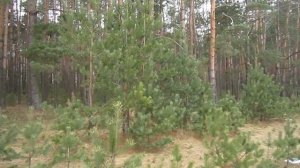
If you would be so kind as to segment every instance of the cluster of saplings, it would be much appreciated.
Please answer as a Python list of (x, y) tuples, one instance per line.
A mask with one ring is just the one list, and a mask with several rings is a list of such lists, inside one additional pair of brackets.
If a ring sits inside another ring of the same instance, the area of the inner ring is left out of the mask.
[[(300, 151), (297, 147), (300, 143), (299, 139), (294, 136), (296, 129), (296, 123), (289, 119), (298, 109), (297, 101), (290, 98), (282, 98), (281, 93), (281, 87), (275, 84), (269, 76), (263, 73), (260, 68), (250, 70), (242, 99), (238, 101), (228, 95), (214, 103), (211, 98), (208, 87), (200, 81), (190, 84), (185, 90), (163, 95), (159, 89), (140, 83), (127, 95), (126, 99), (115, 99), (101, 106), (91, 108), (84, 105), (78, 100), (68, 101), (67, 105), (55, 107), (45, 105), (44, 111), (51, 120), (49, 129), (48, 124), (42, 124), (45, 118), (32, 120), (24, 125), (13, 124), (2, 114), (0, 120), (0, 155), (1, 159), (26, 159), (29, 167), (52, 167), (58, 164), (62, 164), (69, 168), (73, 164), (79, 164), (85, 167), (117, 167), (115, 157), (120, 151), (136, 147), (147, 149), (152, 148), (160, 148), (172, 142), (172, 137), (168, 136), (170, 132), (179, 129), (192, 130), (202, 135), (208, 150), (203, 168), (230, 167), (246, 168), (250, 167), (267, 168), (275, 168), (281, 166), (284, 161), (293, 157), (300, 157)], [(288, 119), (283, 133), (273, 140), (270, 135), (265, 135), (270, 137), (266, 145), (268, 149), (264, 150), (256, 143), (251, 140), (249, 134), (238, 130), (248, 120), (266, 120), (275, 117)], [(182, 165), (182, 157), (179, 147), (175, 146), (172, 153), (171, 167), (194, 167), (193, 163)], [(130, 168), (143, 167), (148, 165), (142, 165), (142, 155), (135, 155), (124, 163), (123, 167)], [(41, 157), (45, 155), (48, 159), (42, 163), (37, 163), (32, 160), (36, 157)], [(22, 142), (22, 148), (17, 150), (12, 147), (17, 142)], [(127, 138), (126, 144), (121, 144), (120, 138)]]

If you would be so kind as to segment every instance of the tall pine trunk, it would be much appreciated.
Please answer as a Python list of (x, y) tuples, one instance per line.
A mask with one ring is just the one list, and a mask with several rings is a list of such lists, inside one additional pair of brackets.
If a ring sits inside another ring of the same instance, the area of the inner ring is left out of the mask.
[[(91, 108), (93, 104), (93, 83), (94, 79), (93, 74), (94, 69), (93, 66), (93, 50), (92, 52), (94, 43), (93, 39), (94, 41), (94, 35), (93, 30), (91, 30), (90, 41), (89, 56), (88, 61), (89, 59), (89, 66), (88, 83), (88, 104)], [(90, 18), (91, 20), (92, 18), (93, 17), (91, 12), (92, 8), (90, 2), (88, 2), (87, 6), (88, 14)]]
[(216, 4), (215, 0), (211, 0), (211, 7), (210, 24), (211, 31), (210, 38), (210, 52), (209, 50), (210, 56), (210, 63), (209, 67), (210, 71), (210, 83), (212, 91), (212, 97), (215, 103), (217, 101), (216, 88), (216, 80), (215, 73), (216, 75), (215, 68), (215, 64), (216, 58), (215, 60), (216, 48), (216, 28), (215, 12)]
[(6, 7), (5, 4), (0, 3), (0, 59), (1, 57), (0, 72), (0, 106), (1, 108), (5, 108), (5, 93), (6, 89), (5, 86), (5, 82), (6, 78), (5, 77), (5, 73), (4, 58), (4, 42), (3, 44), (4, 38), (4, 19), (5, 11)]
[(180, 19), (178, 20), (180, 20), (180, 24), (182, 29), (185, 30), (185, 4), (184, 0), (180, 0), (180, 11), (179, 15)]
[[(29, 59), (28, 67), (29, 71), (28, 69), (29, 89), (30, 99), (30, 103), (35, 109), (39, 109), (41, 104), (41, 99), (40, 95), (39, 90), (37, 79), (32, 66), (32, 62), (31, 64)], [(31, 43), (32, 43), (33, 33), (33, 27), (37, 18), (37, 13), (36, 8), (37, 0), (28, 0), (27, 3), (28, 16), (27, 33), (28, 38), (27, 41), (28, 48)]]
[(285, 12), (286, 18), (284, 28), (284, 33), (283, 50), (283, 54), (287, 61), (287, 63), (285, 60), (283, 67), (282, 80), (284, 88), (284, 96), (287, 96), (289, 94), (287, 89), (289, 84), (289, 80), (290, 64), (290, 59), (289, 54), (290, 56), (289, 50), (290, 52), (289, 45), (289, 31), (290, 13), (290, 1), (286, 1), (287, 8), (286, 13)]
[(195, 33), (195, 2), (194, 0), (190, 0), (190, 9), (189, 24), (190, 33), (189, 46), (189, 50), (191, 55), (194, 56), (194, 49)]
[[(299, 48), (300, 43), (299, 38), (300, 32), (299, 34), (300, 28), (300, 5), (298, 2), (297, 9), (297, 26), (296, 33), (297, 31), (296, 36), (296, 45), (295, 49), (296, 47), (295, 61), (298, 61), (300, 53)], [(299, 77), (298, 79), (299, 71), (298, 73), (299, 69), (297, 66), (295, 66), (294, 71), (294, 81), (295, 79), (294, 83), (296, 86), (296, 88), (299, 84)], [(298, 96), (299, 92), (299, 90), (297, 94)]]

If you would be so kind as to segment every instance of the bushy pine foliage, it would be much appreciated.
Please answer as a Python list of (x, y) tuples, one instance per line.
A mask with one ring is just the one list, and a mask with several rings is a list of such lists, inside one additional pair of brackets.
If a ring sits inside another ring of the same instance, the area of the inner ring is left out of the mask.
[(220, 122), (222, 122), (224, 126), (224, 127), (228, 132), (233, 131), (237, 131), (239, 127), (243, 125), (245, 122), (245, 118), (242, 113), (241, 110), (241, 104), (234, 99), (235, 98), (229, 95), (226, 95), (225, 97), (221, 99), (215, 104), (213, 103), (209, 97), (206, 97), (204, 102), (199, 110), (192, 113), (191, 118), (191, 124), (190, 126), (195, 130), (201, 134), (205, 133), (206, 132), (212, 127), (218, 126), (219, 125), (214, 125), (215, 121), (214, 123), (216, 113), (220, 113), (223, 118)]
[(274, 158), (279, 159), (285, 159), (287, 160), (299, 156), (299, 148), (298, 150), (299, 142), (299, 138), (295, 137), (295, 132), (297, 128), (297, 126), (294, 120), (290, 119), (288, 119), (284, 127), (284, 132), (280, 132), (277, 139), (275, 140), (274, 141), (274, 145), (277, 147), (273, 154)]
[[(141, 142), (145, 139), (149, 140), (147, 144), (151, 141), (152, 136), (181, 127), (185, 127), (190, 121), (192, 112), (201, 111), (204, 101), (204, 96), (208, 94), (208, 86), (200, 79), (199, 68), (199, 61), (187, 55), (186, 48), (178, 45), (177, 39), (171, 34), (165, 35), (160, 34), (162, 26), (161, 20), (150, 15), (150, 6), (146, 3), (127, 1), (122, 4), (118, 9), (124, 12), (118, 13), (113, 9), (108, 11), (104, 17), (106, 23), (105, 34), (101, 40), (95, 44), (93, 51), (95, 53), (94, 61), (96, 81), (95, 88), (95, 94), (102, 96), (96, 97), (100, 104), (105, 104), (115, 100), (120, 100), (124, 106), (123, 111), (124, 121), (128, 122), (129, 132), (136, 140)], [(144, 11), (143, 15), (136, 15), (140, 11)], [(178, 46), (179, 50), (173, 50), (174, 46)], [(179, 34), (182, 32), (178, 31), (173, 34)]]
[[(38, 57), (30, 59), (36, 62), (45, 61), (54, 65), (63, 56), (69, 56), (75, 69), (79, 70), (83, 86), (86, 88), (90, 63), (93, 68), (94, 101), (101, 105), (108, 105), (116, 100), (121, 101), (124, 106), (122, 110), (126, 113), (130, 112), (133, 118), (127, 114), (123, 121), (129, 122), (130, 133), (135, 137), (142, 138), (168, 131), (181, 127), (185, 127), (190, 123), (193, 112), (197, 111), (199, 115), (206, 113), (203, 109), (208, 93), (208, 86), (200, 78), (199, 70), (200, 62), (187, 54), (187, 47), (184, 43), (185, 36), (182, 30), (176, 30), (172, 33), (162, 34), (163, 23), (159, 17), (154, 17), (152, 12), (153, 6), (149, 3), (142, 3), (138, 1), (127, 1), (117, 7), (113, 7), (102, 13), (95, 12), (91, 13), (84, 8), (77, 11), (67, 11), (62, 15), (60, 25), (46, 24), (39, 24), (34, 28), (36, 33), (33, 44), (28, 51), (29, 55)], [(77, 113), (65, 113), (57, 122), (57, 127), (65, 128), (69, 126), (71, 130), (81, 127)], [(98, 10), (99, 2), (91, 1), (94, 11)], [(43, 36), (51, 36), (50, 41), (44, 43)], [(65, 123), (63, 118), (74, 118), (75, 122), (67, 119)], [(105, 26), (100, 25), (103, 21)], [(141, 97), (139, 91), (143, 92)], [(89, 62), (90, 58), (94, 61)]]
[[(24, 141), (22, 149), (22, 153), (26, 159), (29, 168), (33, 166), (31, 165), (35, 165), (32, 162), (32, 158), (37, 156), (42, 155), (40, 154), (46, 155), (49, 150), (50, 146), (47, 142), (47, 141), (38, 143), (38, 141), (43, 130), (43, 127), (41, 123), (32, 121), (25, 125), (24, 129), (22, 131), (22, 135), (24, 139)], [(44, 167), (47, 165), (39, 163), (38, 165), (41, 167), (44, 166)]]
[(226, 113), (219, 108), (218, 108), (211, 111), (211, 113), (207, 115), (205, 123), (206, 123), (206, 145), (210, 151), (205, 155), (205, 163), (203, 168), (226, 167), (232, 167), (247, 168), (255, 165), (260, 157), (262, 156), (263, 152), (258, 145), (251, 141), (249, 134), (245, 133), (238, 132), (233, 135), (230, 134), (230, 130), (231, 126), (230, 120), (226, 120)]
[(261, 120), (278, 115), (281, 115), (277, 113), (283, 112), (285, 111), (278, 111), (275, 109), (279, 106), (277, 106), (280, 102), (280, 94), (281, 90), (280, 86), (275, 83), (272, 79), (272, 77), (265, 74), (261, 68), (253, 68), (248, 74), (247, 83), (244, 87), (244, 94), (242, 99), (243, 101), (243, 112), (245, 112), (246, 116), (251, 117), (249, 118), (253, 119), (257, 118)]
[(18, 153), (10, 146), (15, 140), (16, 137), (19, 131), (18, 130), (16, 126), (12, 125), (10, 127), (10, 125), (6, 116), (1, 114), (0, 115), (0, 135), (1, 133), (0, 140), (0, 158), (1, 160), (4, 159), (8, 160), (13, 159), (18, 157)]
[(171, 168), (178, 168), (182, 167), (181, 163), (182, 159), (182, 154), (180, 152), (179, 146), (177, 145), (175, 145), (172, 151), (172, 155)]
[(59, 131), (59, 133), (53, 137), (52, 141), (54, 142), (55, 147), (55, 151), (52, 163), (53, 165), (61, 162), (65, 162), (67, 163), (67, 167), (69, 167), (70, 163), (75, 160), (79, 160), (83, 158), (84, 154), (83, 150), (79, 148), (81, 148), (81, 139), (79, 138), (78, 131), (82, 129), (84, 125), (84, 119), (82, 115), (81, 109), (83, 105), (78, 101), (74, 101), (72, 102), (68, 102), (67, 106), (65, 107), (59, 107), (55, 110), (57, 110), (57, 117), (54, 124), (54, 128)]
[[(226, 95), (226, 96), (217, 102), (217, 107), (221, 108), (224, 113), (225, 113), (226, 117), (227, 118), (223, 118), (226, 119), (229, 124), (229, 130), (232, 131), (237, 131), (237, 129), (245, 123), (245, 118), (241, 111), (242, 107), (240, 102), (236, 101), (233, 96), (229, 95)], [(207, 115), (209, 115), (208, 113)]]
[(84, 119), (82, 115), (83, 112), (82, 109), (85, 106), (79, 101), (77, 100), (72, 102), (70, 101), (68, 102), (66, 107), (60, 107), (56, 108), (57, 117), (54, 125), (55, 129), (60, 130), (64, 132), (78, 130), (82, 129), (84, 125)]

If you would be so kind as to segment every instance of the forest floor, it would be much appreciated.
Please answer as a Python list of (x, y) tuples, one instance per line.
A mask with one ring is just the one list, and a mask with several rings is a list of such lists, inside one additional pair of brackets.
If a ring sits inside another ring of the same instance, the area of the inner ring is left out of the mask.
[[(120, 152), (116, 157), (116, 163), (117, 167), (122, 167), (123, 163), (134, 154), (143, 153), (143, 167), (160, 168), (167, 168), (171, 167), (172, 151), (177, 144), (182, 155), (182, 161), (179, 167), (186, 168), (193, 161), (193, 167), (201, 167), (204, 162), (204, 155), (207, 151), (204, 144), (203, 139), (195, 133), (179, 130), (170, 134), (173, 138), (173, 142), (162, 149), (147, 151), (132, 149), (124, 152)], [(250, 132), (252, 140), (261, 144), (259, 146), (267, 151), (266, 144), (268, 140), (268, 135), (270, 134), (272, 139), (276, 139), (281, 131), (283, 131), (284, 125), (285, 123), (283, 119), (281, 120), (274, 120), (263, 122), (258, 122), (245, 124), (245, 126), (241, 128), (241, 131)], [(18, 124), (22, 125), (28, 121), (28, 111), (23, 107), (11, 107), (6, 110), (5, 114), (9, 116), (10, 119), (15, 120)], [(26, 158), (18, 159), (10, 161), (0, 161), (0, 168), (8, 168), (14, 165), (18, 165), (18, 167), (26, 167)], [(42, 118), (45, 118), (39, 115), (34, 115), (33, 119), (34, 118), (38, 118), (42, 120), (46, 127), (46, 131), (43, 132), (42, 139), (46, 139), (54, 132), (50, 130), (50, 121)], [(32, 159), (32, 163), (41, 163), (49, 162), (51, 158), (43, 157), (37, 157)], [(84, 167), (83, 163), (76, 162), (71, 164), (70, 168), (82, 168)], [(20, 151), (22, 147), (22, 142), (17, 140), (17, 142), (13, 146), (15, 150)], [(298, 127), (295, 133), (295, 137), (300, 137), (300, 126)], [(65, 168), (67, 163), (61, 163), (63, 164), (59, 164), (54, 168)], [(300, 117), (296, 117), (296, 124), (300, 125), (300, 118)], [(90, 144), (85, 144), (86, 147), (89, 148)]]

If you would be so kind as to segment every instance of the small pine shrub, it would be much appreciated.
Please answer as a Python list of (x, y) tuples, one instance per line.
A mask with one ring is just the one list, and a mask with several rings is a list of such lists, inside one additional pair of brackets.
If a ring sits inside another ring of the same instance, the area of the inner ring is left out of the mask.
[(50, 164), (53, 165), (54, 165), (58, 163), (64, 162), (68, 165), (65, 167), (69, 168), (72, 161), (81, 160), (84, 156), (83, 149), (81, 149), (81, 141), (77, 134), (76, 133), (70, 129), (68, 129), (62, 134), (60, 134), (54, 137), (53, 141), (55, 146), (55, 151), (52, 163)]
[[(43, 130), (42, 124), (38, 122), (29, 122), (24, 128), (22, 132), (22, 134), (25, 140), (23, 144), (22, 151), (27, 159), (28, 165), (29, 168), (32, 166), (32, 158), (41, 154), (42, 154), (46, 155), (50, 147), (47, 143), (38, 145), (38, 140)], [(40, 167), (44, 164), (39, 164), (40, 166), (38, 167)]]
[(129, 95), (127, 107), (133, 111), (134, 118), (131, 121), (130, 129), (129, 130), (131, 135), (135, 141), (137, 146), (150, 147), (162, 147), (171, 142), (170, 138), (163, 136), (159, 139), (155, 139), (157, 135), (168, 132), (172, 130), (178, 126), (178, 112), (179, 108), (172, 102), (168, 105), (161, 107), (154, 104), (151, 96), (146, 96), (146, 90), (143, 84), (144, 83), (140, 83)]
[(17, 134), (18, 136), (19, 131), (16, 126), (12, 125), (9, 124), (8, 119), (7, 117), (1, 114), (0, 115), (0, 137), (0, 160), (4, 159), (7, 160), (15, 159), (15, 158), (19, 157), (19, 154), (12, 148), (9, 146), (15, 141)]
[(81, 113), (81, 108), (83, 105), (78, 101), (74, 101), (76, 102), (68, 102), (67, 106), (65, 107), (61, 107), (61, 106), (55, 109), (57, 116), (54, 127), (55, 127), (56, 130), (60, 130), (66, 132), (69, 130), (71, 131), (78, 130), (82, 129), (84, 125), (84, 119)]
[(244, 87), (244, 91), (242, 99), (243, 101), (243, 111), (247, 114), (245, 115), (251, 118), (251, 119), (255, 119), (257, 118), (261, 120), (280, 115), (279, 113), (283, 112), (274, 110), (276, 106), (279, 102), (279, 100), (281, 89), (279, 85), (275, 84), (275, 83), (270, 76), (266, 75), (261, 68), (256, 68), (251, 70), (248, 74), (247, 83)]
[(226, 114), (220, 108), (216, 108), (209, 114), (207, 114), (205, 123), (206, 127), (206, 136), (207, 138), (205, 143), (209, 151), (205, 156), (205, 163), (203, 168), (228, 167), (232, 167), (247, 168), (255, 165), (259, 158), (262, 156), (263, 152), (262, 150), (258, 148), (258, 145), (252, 142), (248, 133), (241, 133), (239, 132), (235, 135), (230, 136), (229, 132), (231, 127), (229, 120), (226, 120)]
[[(207, 131), (208, 125), (207, 127), (207, 122), (206, 122), (209, 118), (209, 114), (213, 114), (216, 108), (215, 107), (215, 106), (209, 97), (206, 97), (202, 106), (200, 110), (192, 112), (189, 119), (191, 123), (190, 126), (191, 128), (200, 134), (202, 134)], [(221, 109), (220, 107), (219, 109)]]
[[(274, 145), (276, 146), (276, 149), (273, 154), (274, 158), (275, 158), (278, 160), (287, 160), (299, 156), (299, 151), (298, 147), (299, 143), (299, 138), (296, 138), (295, 136), (295, 132), (297, 128), (297, 126), (294, 120), (290, 119), (288, 119), (284, 127), (284, 133), (280, 132), (278, 137), (279, 138), (274, 141)], [(287, 165), (288, 167), (288, 163), (287, 161)]]
[(87, 156), (84, 160), (88, 168), (103, 168), (108, 167), (107, 163), (108, 161), (108, 157), (107, 150), (104, 148), (102, 139), (100, 136), (96, 127), (94, 127), (94, 128), (90, 130), (91, 136), (91, 142), (93, 146), (92, 151), (89, 151), (90, 155)]
[(172, 151), (172, 158), (171, 167), (174, 168), (180, 168), (182, 167), (181, 162), (182, 158), (182, 154), (180, 152), (179, 146), (177, 145), (176, 144)]
[(226, 95), (224, 98), (220, 99), (217, 103), (217, 107), (221, 108), (224, 113), (225, 113), (227, 122), (229, 123), (229, 130), (232, 131), (237, 131), (238, 127), (242, 126), (245, 122), (245, 118), (242, 113), (241, 111), (241, 107), (240, 103), (235, 100), (231, 95)]
[(118, 143), (119, 136), (120, 132), (120, 128), (121, 122), (120, 123), (121, 116), (122, 106), (121, 102), (117, 102), (113, 104), (114, 110), (114, 114), (112, 114), (112, 117), (110, 122), (109, 123), (109, 150), (112, 160), (111, 167), (114, 168), (115, 166), (115, 158), (118, 151), (117, 147)]
[(125, 161), (123, 168), (141, 168), (142, 166), (142, 162), (143, 154), (136, 154), (138, 155), (134, 155), (130, 157), (130, 158)]
[(57, 115), (57, 117), (54, 124), (54, 128), (59, 131), (59, 132), (60, 133), (53, 137), (53, 141), (55, 146), (55, 151), (53, 160), (51, 164), (54, 165), (61, 162), (65, 162), (67, 163), (67, 167), (69, 168), (71, 161), (80, 160), (84, 157), (84, 152), (80, 149), (81, 147), (81, 139), (79, 138), (78, 131), (82, 129), (83, 129), (84, 123), (84, 119), (81, 113), (81, 109), (82, 105), (79, 101), (74, 101), (72, 102), (68, 102), (67, 106), (65, 107), (59, 107), (56, 109)]

